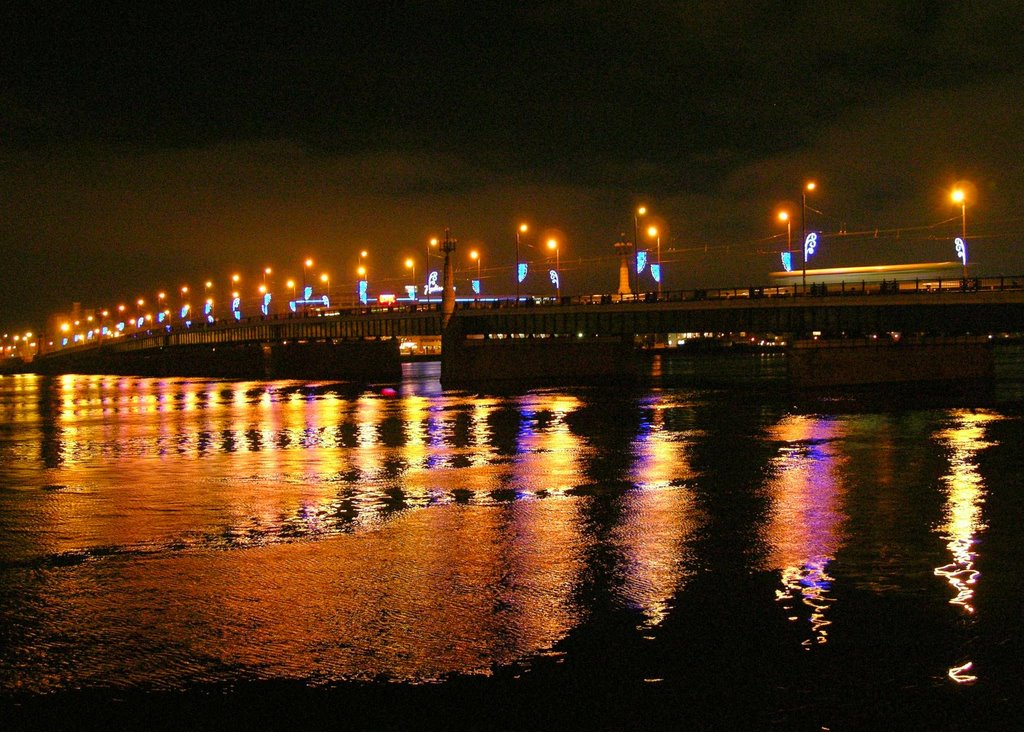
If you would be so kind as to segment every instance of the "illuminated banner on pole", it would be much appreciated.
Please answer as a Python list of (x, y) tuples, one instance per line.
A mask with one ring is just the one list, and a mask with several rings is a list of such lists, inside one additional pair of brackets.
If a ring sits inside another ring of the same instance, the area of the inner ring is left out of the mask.
[(236, 321), (241, 320), (240, 305), (240, 298), (236, 297), (232, 299), (231, 309), (234, 317)]
[(807, 234), (804, 244), (804, 259), (805, 261), (811, 257), (815, 253), (819, 238), (817, 233), (812, 232), (812, 233)]
[(549, 276), (551, 282), (557, 290), (560, 286), (558, 273), (554, 270), (549, 270)]
[[(296, 312), (298, 305), (306, 306), (311, 305), (318, 306), (329, 307), (329, 299), (327, 295), (322, 296), (319, 298), (313, 298), (313, 288), (310, 286), (306, 286), (303, 291), (304, 296), (303, 299), (291, 301), (289, 303), (289, 307), (292, 312)], [(266, 297), (269, 297), (269, 293)]]
[(781, 259), (783, 268), (787, 272), (792, 272), (792, 253), (788, 251), (781, 253)]
[(265, 293), (263, 298), (263, 302), (261, 306), (261, 311), (265, 316), (269, 314), (269, 307), (272, 297), (271, 293)]
[(476, 279), (471, 280), (471, 285), (472, 291), (476, 294), (480, 295), (480, 280)]
[(186, 304), (181, 308), (180, 313), (180, 319), (185, 320), (188, 315), (190, 310), (190, 306)]
[(955, 238), (955, 250), (958, 257), (961, 261), (964, 267), (967, 265), (967, 246), (965, 240), (959, 237)]
[(368, 304), (368, 284), (367, 280), (360, 280), (358, 284), (358, 294), (360, 303), (364, 305)]
[(640, 274), (645, 270), (647, 262), (647, 256), (648, 256), (646, 251), (639, 251), (636, 256), (637, 268), (637, 273)]
[(405, 288), (407, 295), (408, 299), (415, 300), (417, 295), (417, 287), (414, 285), (406, 285)]
[(425, 290), (425, 294), (432, 294), (440, 292), (442, 289), (438, 284), (439, 275), (437, 271), (433, 271), (429, 273), (427, 285)]
[(204, 313), (206, 317), (207, 323), (214, 323), (214, 317), (212, 313), (213, 303), (208, 301), (205, 305), (204, 309)]
[(650, 269), (653, 278), (657, 283), (661, 284), (661, 265), (657, 264), (651, 264)]
[(525, 280), (528, 272), (528, 263), (519, 263), (518, 268), (517, 277), (518, 275), (518, 282), (521, 283)]

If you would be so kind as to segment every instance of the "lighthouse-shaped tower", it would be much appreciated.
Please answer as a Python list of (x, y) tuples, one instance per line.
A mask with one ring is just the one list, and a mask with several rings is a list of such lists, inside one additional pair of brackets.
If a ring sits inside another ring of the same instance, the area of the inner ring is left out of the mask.
[(629, 282), (630, 278), (629, 273), (629, 262), (632, 245), (628, 242), (621, 240), (614, 245), (619, 255), (619, 283), (617, 292), (620, 296), (632, 294)]

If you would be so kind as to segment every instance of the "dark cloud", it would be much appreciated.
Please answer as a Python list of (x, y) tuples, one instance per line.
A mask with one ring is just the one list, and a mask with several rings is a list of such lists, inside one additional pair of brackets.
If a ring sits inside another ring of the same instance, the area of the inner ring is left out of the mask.
[[(970, 213), (993, 246), (986, 265), (1019, 270), (1017, 204), (1023, 193), (1020, 138), (1024, 12), (1015, 3), (769, 2), (548, 2), (544, 3), (380, 2), (334, 4), (319, 12), (287, 6), (229, 11), (215, 7), (186, 14), (144, 3), (115, 11), (109, 6), (8, 4), (0, 12), (4, 38), (0, 68), (4, 215), (0, 221), (0, 255), (17, 262), (20, 275), (0, 295), (0, 320), (9, 321), (29, 301), (35, 317), (67, 299), (114, 298), (235, 266), (294, 261), (315, 249), (340, 272), (356, 246), (371, 245), (392, 260), (446, 223), (491, 249), (490, 261), (508, 260), (508, 230), (520, 215), (566, 231), (570, 255), (589, 262), (604, 256), (643, 196), (671, 223), (672, 274), (680, 286), (763, 277), (779, 234), (770, 217), (809, 174), (822, 177), (821, 224), (854, 231), (930, 225), (953, 215), (944, 197), (953, 180), (976, 180), (978, 193)], [(582, 262), (575, 277), (580, 287), (613, 287), (614, 272), (586, 275)], [(884, 256), (866, 245), (843, 256)]]

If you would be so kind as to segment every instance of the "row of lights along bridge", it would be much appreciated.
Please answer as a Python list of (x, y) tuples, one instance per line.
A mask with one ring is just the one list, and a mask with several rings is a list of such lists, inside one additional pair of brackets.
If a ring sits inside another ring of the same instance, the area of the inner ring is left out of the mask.
[[(369, 303), (392, 304), (399, 301), (428, 303), (441, 292), (439, 273), (430, 263), (443, 257), (443, 242), (437, 238), (430, 238), (424, 250), (425, 275), (423, 284), (417, 283), (417, 260), (410, 255), (403, 260), (413, 284), (404, 286), (404, 295), (383, 292), (373, 299), (369, 293), (369, 251), (361, 249), (354, 270), (357, 278), (354, 289), (339, 299), (331, 288), (331, 274), (325, 271), (317, 273), (310, 257), (302, 262), (301, 289), (299, 280), (289, 276), (283, 283), (285, 296), (291, 296), (283, 307), (273, 292), (273, 267), (263, 268), (255, 294), (244, 298), (242, 276), (237, 273), (231, 275), (227, 289), (219, 291), (213, 280), (206, 280), (202, 291), (194, 291), (188, 284), (179, 287), (179, 302), (172, 305), (166, 291), (158, 292), (152, 302), (140, 296), (131, 308), (121, 303), (115, 310), (99, 309), (81, 317), (76, 313), (59, 318), (58, 330), (66, 337), (77, 341), (88, 338), (90, 332), (105, 335), (119, 334), (127, 329), (143, 329), (177, 320), (190, 325), (194, 321), (211, 323), (220, 320), (283, 313), (305, 313), (309, 310)], [(662, 291), (661, 233), (656, 226), (642, 227), (648, 214), (647, 206), (638, 206), (633, 213), (633, 232), (631, 272), (633, 291), (640, 292), (640, 277), (647, 267), (647, 253), (638, 246), (641, 228), (654, 248), (655, 261), (648, 268), (659, 295)], [(800, 208), (802, 283), (806, 288), (807, 263), (814, 251), (816, 234), (807, 233), (807, 196), (818, 191), (816, 182), (808, 181), (802, 186)], [(561, 298), (560, 256), (563, 244), (558, 238), (548, 237), (541, 246), (549, 254), (541, 260), (555, 265), (544, 277), (545, 289)], [(529, 224), (522, 223), (515, 229), (515, 297), (518, 302), (533, 261), (523, 260), (524, 239), (531, 231)], [(961, 186), (951, 192), (951, 200), (961, 208), (961, 238), (956, 240), (957, 255), (961, 259), (966, 277), (966, 192)], [(482, 297), (482, 252), (475, 248), (468, 252), (470, 280), (471, 297)], [(792, 213), (785, 209), (777, 212), (777, 219), (787, 227), (786, 250), (780, 254), (787, 269), (791, 268), (792, 246)]]

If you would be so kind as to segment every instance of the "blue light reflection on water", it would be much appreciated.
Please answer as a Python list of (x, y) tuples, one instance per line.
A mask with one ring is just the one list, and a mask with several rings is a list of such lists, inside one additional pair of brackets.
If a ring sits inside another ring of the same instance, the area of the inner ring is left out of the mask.
[[(963, 649), (977, 646), (975, 601), (981, 563), (1005, 561), (981, 541), (990, 522), (983, 514), (990, 485), (978, 457), (1004, 445), (987, 434), (994, 424), (1019, 431), (1019, 417), (992, 410), (930, 409), (899, 413), (818, 414), (715, 392), (665, 388), (625, 392), (547, 389), (506, 396), (440, 391), (434, 364), (409, 369), (396, 397), (347, 385), (107, 377), (5, 378), (0, 385), (4, 429), (0, 436), (0, 573), (7, 589), (0, 602), (12, 639), (0, 653), (0, 687), (45, 690), (80, 686), (179, 687), (212, 680), (291, 677), (315, 684), (353, 678), (438, 679), (452, 673), (479, 673), (549, 654), (603, 613), (628, 613), (642, 637), (654, 642), (673, 633), (673, 614), (691, 603), (721, 604), (738, 588), (714, 584), (713, 577), (773, 577), (774, 587), (764, 595), (750, 588), (743, 622), (770, 625), (778, 615), (797, 632), (773, 637), (813, 655), (870, 642), (853, 607), (893, 600), (927, 616), (933, 649), (907, 661), (910, 676), (923, 680), (946, 674), (954, 682), (985, 680), (983, 663)], [(947, 580), (965, 617), (948, 618)]]

